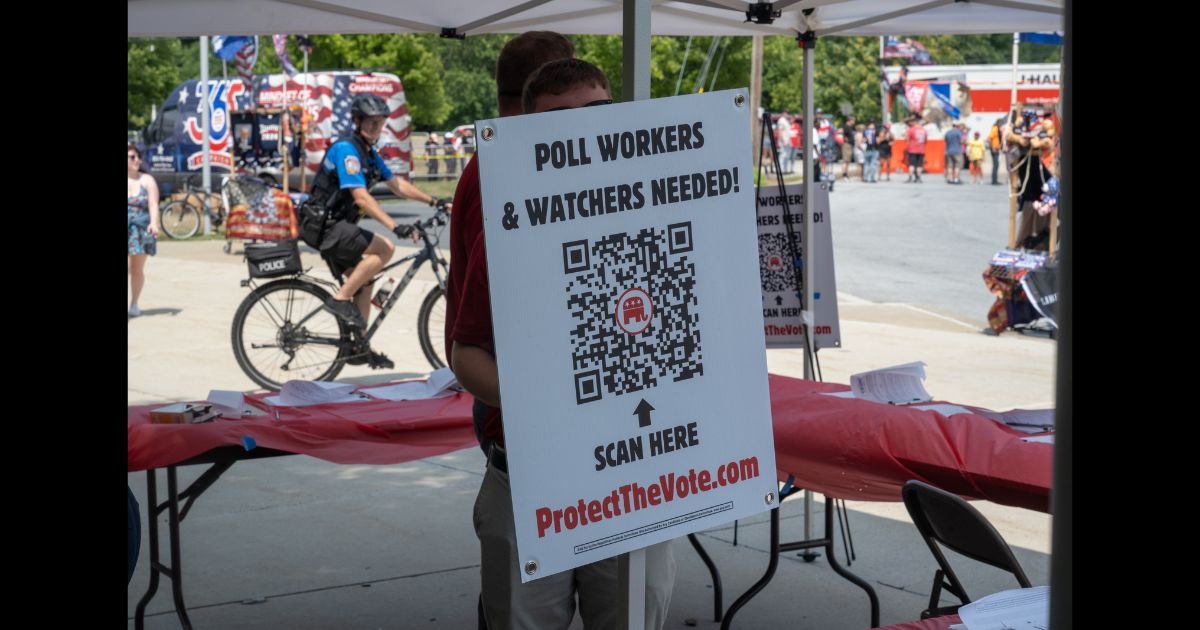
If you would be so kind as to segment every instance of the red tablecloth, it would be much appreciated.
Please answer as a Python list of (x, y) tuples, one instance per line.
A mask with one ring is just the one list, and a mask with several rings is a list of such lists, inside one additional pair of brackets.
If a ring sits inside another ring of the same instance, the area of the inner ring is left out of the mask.
[[(936, 412), (823, 395), (819, 392), (847, 391), (848, 386), (773, 375), (769, 376), (777, 462), (781, 480), (794, 474), (796, 486), (838, 498), (855, 500), (900, 501), (900, 488), (907, 479), (918, 479), (963, 496), (1048, 512), (1053, 445), (1021, 441), (1024, 434), (980, 415), (959, 414), (948, 417)], [(471, 418), (472, 398), (466, 393), (447, 398), (397, 402), (380, 400), (306, 407), (268, 407), (259, 396), (246, 395), (253, 404), (270, 412), (269, 416), (186, 425), (157, 425), (149, 423), (149, 412), (160, 404), (128, 407), (128, 471), (134, 471), (176, 464), (220, 446), (243, 445), (243, 437), (252, 437), (257, 446), (313, 456), (340, 464), (396, 464), (450, 452), (476, 445)]]
[(909, 479), (921, 480), (964, 497), (986, 499), (996, 503), (1049, 512), (1053, 444), (1024, 442), (1027, 435), (981, 415), (957, 414), (947, 417), (937, 412), (823, 395), (819, 392), (848, 391), (848, 386), (773, 375), (769, 376), (777, 463), (781, 479), (794, 474), (796, 486), (845, 500), (901, 501), (901, 486)]
[(945, 616), (887, 626), (877, 630), (944, 630), (954, 624), (960, 624), (961, 620), (958, 615)]
[(149, 412), (164, 405), (159, 404), (128, 407), (127, 426), (128, 472), (176, 464), (220, 446), (242, 445), (245, 436), (252, 437), (257, 446), (308, 455), (341, 464), (396, 464), (451, 452), (477, 444), (472, 426), (471, 409), (473, 399), (469, 394), (461, 393), (452, 397), (400, 402), (381, 400), (299, 407), (268, 407), (259, 395), (246, 394), (246, 399), (270, 415), (234, 420), (220, 418), (208, 423), (181, 425), (150, 424)]

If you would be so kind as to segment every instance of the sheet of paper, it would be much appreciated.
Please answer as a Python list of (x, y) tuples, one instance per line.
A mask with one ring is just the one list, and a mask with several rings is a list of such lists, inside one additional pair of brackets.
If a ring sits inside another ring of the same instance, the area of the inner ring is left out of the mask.
[(965, 413), (969, 414), (975, 412), (959, 405), (949, 404), (932, 404), (930, 405), (920, 405), (914, 406), (914, 408), (924, 410), (934, 411), (948, 417), (952, 415)]
[(1003, 423), (1025, 433), (1040, 433), (1054, 430), (1054, 409), (1037, 410), (1015, 409), (1004, 412), (997, 412), (981, 409), (976, 413)]
[(827, 395), (827, 396), (843, 398), (852, 399), (856, 398), (856, 397), (852, 389), (847, 391), (837, 392), (822, 392), (822, 395)]
[(1048, 628), (1049, 598), (1049, 586), (1007, 590), (984, 597), (960, 608), (958, 614), (968, 630), (1044, 630)]
[(887, 404), (907, 404), (930, 401), (932, 398), (922, 385), (925, 375), (925, 364), (921, 362), (913, 362), (852, 375), (850, 385), (856, 397)]
[(265, 399), (268, 404), (275, 406), (286, 406), (297, 407), (321, 404), (355, 402), (369, 400), (366, 396), (353, 392), (358, 386), (354, 384), (298, 380), (292, 380), (285, 383), (279, 394)]
[(432, 372), (427, 380), (428, 386), (436, 392), (457, 391), (462, 391), (462, 387), (459, 384), (453, 372), (448, 368), (440, 368)]
[(260, 416), (267, 414), (263, 411), (245, 402), (245, 398), (242, 392), (226, 390), (210, 390), (205, 402), (213, 403), (215, 409), (221, 412), (224, 417), (231, 417)]
[(451, 396), (462, 390), (452, 372), (447, 368), (441, 368), (431, 373), (427, 381), (413, 381), (363, 389), (362, 391), (373, 397), (396, 401), (438, 398)]
[(1055, 435), (1053, 434), (1049, 434), (1047, 435), (1043, 435), (1032, 437), (1026, 438), (1022, 438), (1023, 441), (1028, 442), (1044, 443), (1053, 444)]

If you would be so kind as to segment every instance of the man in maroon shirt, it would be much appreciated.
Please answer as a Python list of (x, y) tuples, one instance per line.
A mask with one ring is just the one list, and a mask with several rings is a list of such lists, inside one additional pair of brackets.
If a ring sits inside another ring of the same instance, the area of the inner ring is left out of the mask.
[(926, 148), (927, 132), (918, 117), (913, 117), (908, 120), (908, 129), (906, 133), (908, 162), (910, 170), (908, 179), (905, 183), (912, 182), (923, 183), (920, 177), (924, 162)]
[[(456, 211), (451, 222), (451, 256), (447, 295), (446, 342), (450, 364), (460, 383), (476, 397), (474, 412), (477, 432), (489, 462), (474, 508), (474, 526), (481, 544), (482, 612), (490, 629), (566, 627), (574, 615), (576, 593), (585, 628), (616, 628), (616, 558), (610, 558), (524, 584), (520, 580), (499, 395), (498, 371), (495, 362), (477, 158), (473, 158), (463, 173), (455, 193)], [(547, 32), (528, 32), (511, 41), (502, 51), (497, 66), (500, 116), (522, 114), (521, 87), (543, 60), (567, 59), (573, 57), (573, 46), (559, 34)], [(664, 624), (675, 578), (675, 563), (669, 541), (647, 548), (646, 562), (645, 628), (661, 629)], [(577, 106), (608, 95), (607, 79), (603, 86), (582, 86), (557, 95), (530, 111)]]

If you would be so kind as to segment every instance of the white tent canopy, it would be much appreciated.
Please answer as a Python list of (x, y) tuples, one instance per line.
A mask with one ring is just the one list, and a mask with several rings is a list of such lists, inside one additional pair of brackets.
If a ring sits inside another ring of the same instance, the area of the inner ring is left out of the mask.
[[(445, 28), (459, 34), (510, 33), (546, 29), (572, 34), (622, 34), (624, 0), (430, 0), (423, 2), (380, 0), (128, 0), (128, 36), (137, 37), (295, 33), (391, 33), (414, 32), (442, 33)], [(735, 0), (651, 0), (651, 32), (656, 35), (789, 35), (810, 30), (819, 35), (954, 34), (1008, 33), (1020, 31), (1053, 31), (1062, 29), (1063, 0), (785, 0), (772, 4), (781, 14), (771, 25), (747, 22), (746, 13), (753, 3)]]

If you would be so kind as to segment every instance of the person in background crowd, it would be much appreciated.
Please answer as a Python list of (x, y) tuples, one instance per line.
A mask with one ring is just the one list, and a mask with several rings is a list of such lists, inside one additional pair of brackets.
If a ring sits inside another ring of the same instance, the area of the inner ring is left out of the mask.
[(865, 147), (864, 155), (865, 159), (863, 180), (867, 182), (874, 183), (878, 183), (879, 165), (878, 134), (874, 121), (869, 121), (863, 133), (864, 137)]
[(924, 162), (927, 137), (927, 133), (919, 118), (914, 116), (908, 119), (908, 128), (906, 132), (908, 164), (909, 168), (909, 176), (905, 183), (922, 183), (921, 174)]
[(988, 140), (988, 146), (991, 154), (992, 162), (992, 185), (1001, 185), (998, 179), (999, 157), (1002, 146), (1002, 137), (1003, 139), (1002, 127), (1005, 121), (1004, 117), (999, 117), (993, 124), (989, 131)]
[(962, 184), (959, 178), (962, 164), (963, 139), (961, 130), (957, 124), (953, 124), (944, 136), (945, 146), (945, 169), (944, 171), (946, 182), (950, 184)]
[(853, 137), (853, 155), (854, 161), (860, 165), (860, 181), (866, 182), (866, 159), (865, 155), (866, 151), (865, 125), (860, 123), (855, 126)]
[(1053, 148), (1055, 134), (1052, 126), (1043, 124), (1043, 119), (1036, 110), (1013, 111), (1014, 120), (1008, 127), (1004, 141), (1009, 148), (1009, 165), (1014, 191), (1018, 198), (1020, 220), (1016, 236), (1017, 246), (1027, 249), (1048, 250), (1049, 232), (1049, 216), (1038, 214), (1031, 205), (1042, 197), (1044, 185), (1051, 175), (1041, 156)]
[(793, 116), (791, 126), (791, 158), (794, 172), (796, 163), (802, 159), (802, 152), (803, 145), (801, 131), (800, 116)]
[(886, 181), (890, 181), (890, 175), (892, 171), (892, 148), (891, 144), (893, 139), (889, 124), (884, 124), (878, 131), (877, 141), (879, 154), (880, 165), (882, 173), (886, 175)]
[(985, 144), (980, 132), (976, 131), (973, 138), (969, 142), (967, 146), (967, 155), (972, 183), (977, 184), (982, 184), (982, 162), (985, 151)]
[(425, 154), (427, 170), (427, 174), (435, 177), (438, 173), (438, 155), (440, 151), (440, 144), (437, 140), (433, 131), (427, 137), (425, 144)]
[(849, 171), (851, 163), (854, 161), (854, 143), (855, 125), (856, 121), (854, 115), (848, 115), (841, 129), (843, 140), (841, 154), (844, 164), (842, 176), (842, 181), (849, 181)]
[(776, 122), (774, 131), (776, 144), (779, 152), (780, 167), (784, 174), (790, 174), (794, 172), (794, 157), (792, 153), (792, 120), (787, 109), (784, 109)]
[(154, 178), (147, 173), (141, 172), (142, 159), (140, 152), (134, 144), (128, 142), (127, 180), (127, 195), (128, 269), (132, 293), (128, 316), (136, 317), (142, 314), (138, 302), (145, 283), (144, 267), (148, 256), (154, 256), (156, 252), (156, 238), (160, 231), (159, 192)]
[(823, 180), (818, 176), (815, 181), (827, 181), (829, 185), (829, 191), (833, 193), (836, 177), (833, 172), (833, 164), (835, 160), (836, 143), (834, 130), (832, 124), (825, 118), (821, 109), (817, 108), (815, 112), (815, 128), (819, 141), (819, 148), (813, 149), (819, 151), (820, 162), (824, 165), (822, 170), (825, 174)]
[(443, 153), (446, 157), (446, 171), (447, 175), (452, 176), (457, 173), (459, 160), (459, 151), (460, 145), (453, 132), (447, 132), (444, 136), (444, 140)]

